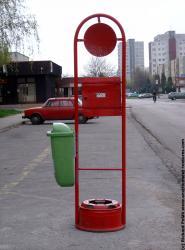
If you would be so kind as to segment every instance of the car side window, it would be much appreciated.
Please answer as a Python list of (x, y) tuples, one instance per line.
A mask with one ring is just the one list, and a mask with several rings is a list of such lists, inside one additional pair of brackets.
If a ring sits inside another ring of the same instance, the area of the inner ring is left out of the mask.
[(60, 102), (60, 106), (67, 107), (73, 107), (73, 104), (71, 100), (63, 100), (61, 101)]
[(59, 105), (59, 101), (53, 101), (51, 104), (52, 107), (58, 107)]
[(50, 101), (48, 101), (45, 106), (48, 107), (50, 107), (52, 102)]
[(59, 105), (59, 101), (47, 101), (49, 102), (45, 105), (48, 107), (58, 107)]

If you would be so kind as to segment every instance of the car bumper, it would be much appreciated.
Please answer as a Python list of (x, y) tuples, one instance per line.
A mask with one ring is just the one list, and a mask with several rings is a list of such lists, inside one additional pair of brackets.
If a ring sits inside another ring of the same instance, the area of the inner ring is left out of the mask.
[(27, 116), (23, 115), (22, 118), (23, 119), (29, 119)]

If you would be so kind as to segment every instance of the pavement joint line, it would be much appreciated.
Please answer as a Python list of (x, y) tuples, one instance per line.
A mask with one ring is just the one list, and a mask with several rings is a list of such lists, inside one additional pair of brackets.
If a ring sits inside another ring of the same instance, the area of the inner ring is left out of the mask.
[(48, 147), (46, 148), (41, 152), (42, 153), (38, 155), (34, 160), (24, 167), (20, 175), (17, 179), (18, 180), (8, 183), (10, 184), (5, 184), (0, 190), (0, 194), (4, 193), (6, 190), (6, 192), (12, 189), (13, 188), (14, 188), (28, 176), (39, 164), (39, 163), (45, 159), (49, 152), (49, 147)]

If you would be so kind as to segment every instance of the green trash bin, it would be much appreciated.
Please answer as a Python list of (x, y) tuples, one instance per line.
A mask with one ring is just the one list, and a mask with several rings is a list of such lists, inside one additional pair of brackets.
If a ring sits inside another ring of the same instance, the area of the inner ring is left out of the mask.
[(54, 164), (55, 175), (56, 181), (60, 186), (64, 187), (73, 186), (74, 184), (74, 133), (72, 129), (70, 127), (63, 123), (53, 123), (53, 127), (52, 131), (48, 131), (47, 134), (51, 139), (51, 144), (52, 156)]

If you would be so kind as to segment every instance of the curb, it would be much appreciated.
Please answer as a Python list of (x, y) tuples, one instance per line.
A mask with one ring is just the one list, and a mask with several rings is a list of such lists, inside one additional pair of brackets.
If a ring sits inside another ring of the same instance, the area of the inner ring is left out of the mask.
[(22, 122), (18, 122), (11, 125), (0, 128), (0, 133), (10, 130), (10, 129), (18, 127), (20, 125), (26, 123), (23, 121), (24, 122), (20, 121)]

